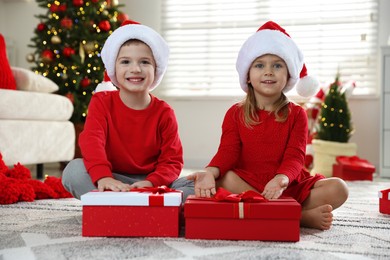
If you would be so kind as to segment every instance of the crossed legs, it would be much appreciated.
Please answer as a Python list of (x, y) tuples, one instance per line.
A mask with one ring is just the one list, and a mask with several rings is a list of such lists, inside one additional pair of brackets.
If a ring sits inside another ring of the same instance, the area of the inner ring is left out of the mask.
[(328, 178), (317, 181), (314, 185), (307, 199), (302, 203), (302, 207), (301, 226), (323, 230), (327, 230), (330, 229), (333, 220), (333, 216), (332, 211), (340, 206), (347, 200), (348, 196), (348, 188), (345, 182), (338, 178)]
[[(322, 179), (316, 182), (311, 190), (310, 194), (302, 204), (302, 211), (300, 224), (304, 227), (326, 230), (330, 229), (333, 219), (332, 211), (342, 205), (348, 199), (348, 188), (345, 182), (338, 178), (329, 178), (325, 179)], [(230, 192), (238, 194), (244, 191), (251, 190), (258, 191), (242, 179), (232, 171), (229, 171), (220, 179), (216, 181), (216, 187), (222, 187), (230, 191)]]

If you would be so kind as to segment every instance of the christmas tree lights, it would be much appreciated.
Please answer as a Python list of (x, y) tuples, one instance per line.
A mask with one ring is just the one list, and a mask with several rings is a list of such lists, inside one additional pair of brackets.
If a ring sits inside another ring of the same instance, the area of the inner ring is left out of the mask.
[(353, 130), (351, 120), (351, 116), (346, 97), (346, 88), (342, 88), (341, 84), (339, 80), (339, 75), (337, 75), (335, 80), (330, 86), (329, 91), (325, 97), (324, 101), (321, 106), (319, 123), (318, 128), (316, 135), (316, 139), (338, 142), (347, 143), (352, 134)]
[(77, 123), (83, 123), (87, 114), (87, 109), (90, 99), (97, 84), (103, 80), (104, 74), (104, 66), (100, 57), (100, 52), (106, 39), (123, 21), (127, 19), (127, 15), (119, 11), (120, 6), (115, 1), (91, 0), (36, 0), (40, 7), (47, 9), (46, 14), (36, 15), (40, 21), (35, 30), (32, 42), (29, 46), (35, 49), (34, 53), (27, 55), (27, 61), (34, 63), (32, 70), (39, 74), (46, 76), (58, 84), (59, 88), (58, 94), (64, 95), (70, 99), (74, 106), (74, 111), (70, 121)]

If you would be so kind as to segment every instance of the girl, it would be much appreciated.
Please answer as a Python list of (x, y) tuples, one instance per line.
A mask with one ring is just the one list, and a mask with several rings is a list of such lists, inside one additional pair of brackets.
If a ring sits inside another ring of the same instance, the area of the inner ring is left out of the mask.
[(302, 205), (301, 226), (325, 230), (329, 229), (332, 223), (332, 211), (343, 204), (348, 196), (348, 190), (346, 184), (339, 178), (327, 178), (318, 174), (311, 176), (304, 167), (304, 163), (307, 133), (307, 116), (303, 108), (289, 101), (284, 93), (290, 90), (300, 81), (296, 88), (300, 95), (306, 96), (315, 94), (318, 83), (308, 76), (301, 51), (287, 33), (280, 26), (273, 22), (267, 22), (253, 35), (244, 43), (238, 55), (236, 66), (238, 72), (241, 87), (247, 94), (246, 98), (240, 103), (233, 105), (226, 113), (222, 127), (222, 135), (218, 151), (204, 171), (191, 174), (187, 178), (195, 181), (195, 195), (199, 197), (209, 197), (215, 194), (217, 187), (222, 187), (234, 193), (240, 193), (247, 190), (254, 190), (260, 192), (266, 199), (278, 199), (281, 195), (293, 197)]

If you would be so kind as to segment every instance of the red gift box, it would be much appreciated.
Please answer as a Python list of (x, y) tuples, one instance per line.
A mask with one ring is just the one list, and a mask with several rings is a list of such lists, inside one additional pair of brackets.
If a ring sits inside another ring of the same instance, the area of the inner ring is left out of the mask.
[(103, 192), (92, 191), (81, 196), (82, 207), (82, 236), (89, 236), (120, 237), (178, 237), (179, 233), (179, 215), (181, 210), (182, 196), (182, 192), (178, 191), (163, 193), (144, 192), (140, 191), (120, 192), (107, 191)]
[(187, 199), (184, 205), (185, 225), (185, 237), (189, 239), (215, 239), (238, 240), (253, 240), (276, 241), (299, 241), (300, 235), (300, 225), (301, 207), (299, 203), (291, 198), (286, 198), (261, 202), (231, 202), (202, 199), (196, 198), (191, 194)]
[(338, 177), (344, 180), (368, 180), (373, 181), (373, 174), (375, 171), (375, 167), (370, 163), (366, 160), (360, 158), (356, 156), (337, 156), (336, 159), (337, 164), (333, 164), (333, 176)]
[(385, 190), (379, 191), (379, 195), (378, 193), (379, 199), (379, 209), (380, 213), (386, 214), (390, 214), (390, 189)]

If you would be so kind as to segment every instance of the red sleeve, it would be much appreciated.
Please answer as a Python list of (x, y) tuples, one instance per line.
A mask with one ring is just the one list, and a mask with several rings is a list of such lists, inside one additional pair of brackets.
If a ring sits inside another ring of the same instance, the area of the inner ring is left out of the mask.
[(154, 186), (167, 185), (169, 186), (172, 182), (178, 178), (180, 174), (183, 167), (183, 151), (181, 141), (179, 137), (177, 121), (173, 110), (170, 107), (166, 112), (162, 114), (158, 132), (161, 136), (161, 143), (160, 154), (158, 158), (156, 166), (155, 171), (148, 174), (146, 180), (149, 180)]
[(218, 167), (220, 171), (220, 178), (228, 171), (234, 168), (237, 162), (240, 155), (241, 147), (241, 140), (238, 129), (238, 125), (240, 118), (240, 107), (236, 104), (228, 110), (224, 118), (222, 126), (222, 134), (218, 150), (216, 154), (208, 165), (212, 167)]
[(278, 169), (277, 174), (280, 173), (287, 175), (290, 179), (290, 183), (298, 177), (301, 173), (304, 166), (307, 140), (308, 127), (307, 116), (305, 111), (299, 106), (295, 106), (294, 110), (290, 114), (288, 120), (292, 120), (291, 124), (291, 128), (288, 142), (283, 158), (281, 165)]
[(84, 162), (86, 169), (90, 175), (93, 183), (96, 183), (100, 179), (104, 177), (112, 177), (111, 163), (108, 161), (105, 149), (107, 133), (107, 117), (109, 114), (106, 107), (102, 101), (101, 96), (106, 94), (103, 92), (94, 95), (91, 99), (88, 109), (88, 115), (85, 123), (83, 132), (79, 135), (79, 143)]

